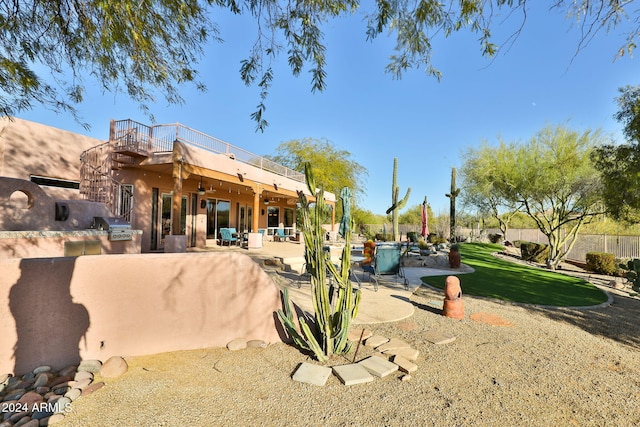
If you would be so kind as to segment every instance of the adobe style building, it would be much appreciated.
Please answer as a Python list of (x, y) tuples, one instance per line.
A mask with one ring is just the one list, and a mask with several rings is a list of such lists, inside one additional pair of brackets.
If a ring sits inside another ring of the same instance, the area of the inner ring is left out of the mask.
[[(302, 191), (312, 200), (305, 183), (304, 175), (262, 157), (180, 124), (150, 126), (130, 120), (111, 121), (109, 138), (106, 142), (25, 120), (2, 118), (0, 122), (0, 177), (20, 178), (37, 184), (55, 200), (78, 199), (104, 203), (114, 217), (121, 217), (130, 222), (132, 230), (141, 230), (141, 252), (164, 251), (181, 251), (189, 247), (199, 248), (219, 244), (220, 228), (232, 227), (247, 237), (249, 248), (261, 247), (263, 235), (268, 239), (277, 228), (284, 228), (286, 234), (295, 235), (297, 192)], [(325, 192), (326, 203), (335, 207), (335, 194)], [(336, 220), (332, 216), (332, 229)]]

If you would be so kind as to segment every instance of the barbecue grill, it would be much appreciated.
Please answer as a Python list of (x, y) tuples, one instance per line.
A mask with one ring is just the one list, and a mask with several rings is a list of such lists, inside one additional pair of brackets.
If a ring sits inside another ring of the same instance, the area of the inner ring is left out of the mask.
[(92, 228), (102, 231), (108, 231), (110, 241), (117, 241), (132, 240), (133, 233), (131, 229), (131, 224), (122, 218), (116, 217), (94, 217)]

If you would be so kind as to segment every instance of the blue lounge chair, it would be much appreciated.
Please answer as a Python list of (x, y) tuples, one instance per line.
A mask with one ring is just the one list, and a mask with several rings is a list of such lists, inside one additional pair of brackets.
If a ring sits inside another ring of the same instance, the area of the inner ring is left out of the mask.
[(232, 243), (237, 245), (238, 239), (234, 234), (235, 229), (225, 228), (220, 228), (221, 244), (223, 247), (226, 241), (230, 247)]
[(363, 266), (364, 271), (374, 275), (375, 289), (377, 290), (378, 286), (378, 282), (382, 275), (394, 275), (396, 283), (398, 278), (403, 278), (404, 286), (408, 291), (408, 280), (404, 276), (402, 269), (401, 256), (401, 249), (400, 245), (385, 245), (377, 247), (373, 262), (373, 266)]
[(274, 234), (274, 238), (278, 241), (280, 242), (288, 240), (288, 239), (290, 236), (289, 235), (285, 235), (284, 230), (284, 229), (279, 228), (275, 230), (276, 232), (276, 234)]

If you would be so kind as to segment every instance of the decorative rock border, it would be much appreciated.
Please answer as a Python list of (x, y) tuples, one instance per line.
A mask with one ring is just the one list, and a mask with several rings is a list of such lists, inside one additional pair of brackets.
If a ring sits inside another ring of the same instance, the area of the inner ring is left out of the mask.
[(128, 368), (125, 360), (121, 357), (112, 357), (103, 364), (100, 360), (84, 360), (78, 365), (71, 365), (57, 372), (52, 370), (50, 366), (39, 366), (32, 371), (19, 377), (8, 374), (0, 375), (0, 427), (25, 426), (46, 426), (55, 424), (63, 420), (66, 414), (71, 411), (73, 401), (97, 391), (106, 384), (102, 381), (94, 383), (94, 374), (99, 373), (100, 377), (111, 378), (124, 374)]
[(319, 386), (323, 386), (332, 372), (345, 385), (349, 386), (373, 381), (377, 378), (382, 378), (397, 372), (401, 372), (399, 379), (404, 382), (411, 380), (410, 374), (418, 369), (418, 365), (414, 363), (420, 354), (419, 350), (415, 349), (409, 344), (397, 338), (390, 338), (380, 335), (374, 335), (367, 329), (354, 329), (349, 332), (349, 340), (374, 350), (373, 354), (355, 363), (328, 367), (306, 363), (301, 363), (293, 374), (292, 380)]

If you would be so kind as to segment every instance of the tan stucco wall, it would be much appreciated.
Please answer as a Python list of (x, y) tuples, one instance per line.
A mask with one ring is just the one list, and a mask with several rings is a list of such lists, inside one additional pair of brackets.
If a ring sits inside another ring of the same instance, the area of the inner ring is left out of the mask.
[(177, 350), (224, 346), (233, 338), (259, 339), (269, 342), (281, 341), (280, 325), (274, 313), (281, 305), (279, 290), (263, 270), (246, 255), (239, 253), (190, 253), (186, 254), (161, 254), (86, 256), (74, 258), (16, 259), (0, 260), (0, 372), (23, 373), (41, 364), (47, 364), (58, 369), (82, 359), (105, 359), (114, 355), (129, 356), (151, 354)]
[[(104, 141), (37, 123), (17, 118), (10, 119), (5, 117), (0, 119), (0, 176), (19, 178), (29, 180), (30, 175), (37, 175), (53, 178), (78, 181), (80, 174), (80, 156), (82, 152), (92, 147), (103, 143)], [(44, 190), (52, 197), (62, 199), (81, 198), (78, 190), (68, 190), (46, 186)]]

